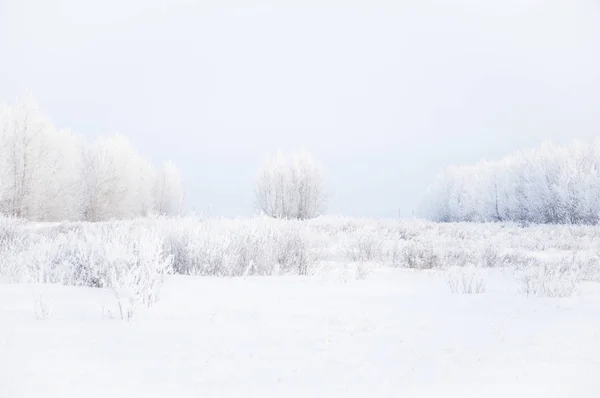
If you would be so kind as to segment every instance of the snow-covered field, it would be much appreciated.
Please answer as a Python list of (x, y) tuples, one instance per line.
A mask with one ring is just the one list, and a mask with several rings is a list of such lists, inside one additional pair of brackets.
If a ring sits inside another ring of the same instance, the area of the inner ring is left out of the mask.
[[(0, 398), (39, 397), (433, 397), (597, 397), (600, 390), (600, 288), (596, 255), (600, 230), (593, 227), (523, 227), (507, 225), (432, 224), (415, 222), (315, 221), (289, 233), (288, 224), (246, 220), (222, 228), (233, 233), (223, 234), (207, 227), (219, 239), (230, 239), (226, 262), (220, 247), (194, 253), (207, 264), (234, 271), (243, 257), (248, 263), (277, 257), (280, 263), (269, 276), (251, 276), (265, 271), (264, 264), (242, 268), (242, 276), (226, 277), (182, 275), (165, 275), (156, 300), (136, 302), (134, 317), (124, 322), (119, 306), (132, 291), (120, 274), (108, 273), (105, 287), (69, 286), (67, 281), (82, 282), (66, 275), (76, 259), (100, 259), (111, 262), (109, 270), (127, 266), (129, 243), (118, 244), (122, 231), (114, 236), (85, 225), (50, 233), (39, 226), (21, 225), (0, 237), (5, 247), (0, 266), (6, 283), (0, 285)], [(280, 257), (283, 253), (310, 254), (307, 276), (283, 269), (284, 264), (304, 264)], [(278, 243), (295, 242), (294, 248), (271, 252), (260, 244), (263, 234)], [(256, 240), (242, 239), (251, 249), (241, 257), (234, 237), (249, 228)], [(35, 262), (18, 264), (28, 272), (17, 272), (4, 259), (35, 259)], [(22, 230), (33, 231), (43, 237), (19, 237)], [(96, 247), (95, 233), (110, 239)], [(52, 267), (40, 267), (41, 259), (52, 259)], [(65, 246), (61, 233), (78, 245)], [(143, 245), (162, 241), (153, 234)], [(106, 247), (122, 250), (109, 254), (98, 249)], [(68, 270), (56, 277), (57, 269)], [(18, 246), (19, 253), (8, 253)]]
[[(50, 285), (0, 285), (0, 397), (263, 397), (267, 396), (376, 397), (507, 397), (597, 397), (600, 386), (600, 292), (597, 284), (584, 284), (574, 297), (558, 299), (530, 298), (519, 293), (511, 272), (487, 271), (485, 295), (452, 295), (441, 272), (384, 269), (372, 272), (368, 279), (343, 282), (343, 278), (303, 277), (259, 277), (226, 279), (174, 276), (167, 281), (159, 302), (128, 323), (119, 321), (114, 296), (108, 290)], [(45, 318), (39, 309), (40, 302), (47, 309)]]

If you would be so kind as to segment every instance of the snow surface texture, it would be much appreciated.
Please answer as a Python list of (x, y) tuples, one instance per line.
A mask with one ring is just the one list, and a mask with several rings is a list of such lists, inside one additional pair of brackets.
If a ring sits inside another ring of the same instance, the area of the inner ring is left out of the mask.
[[(0, 276), (6, 283), (0, 285), (0, 397), (167, 397), (263, 397), (267, 396), (374, 397), (597, 397), (600, 385), (600, 292), (597, 249), (600, 245), (600, 229), (591, 227), (521, 227), (504, 224), (474, 225), (323, 218), (305, 223), (258, 219), (237, 220), (150, 219), (101, 224), (35, 225), (4, 219), (0, 224), (1, 259)], [(95, 264), (87, 269), (95, 278), (76, 273), (81, 262)], [(184, 268), (173, 259), (190, 261)], [(196, 276), (213, 274), (233, 277)], [(194, 275), (171, 275), (180, 272)]]

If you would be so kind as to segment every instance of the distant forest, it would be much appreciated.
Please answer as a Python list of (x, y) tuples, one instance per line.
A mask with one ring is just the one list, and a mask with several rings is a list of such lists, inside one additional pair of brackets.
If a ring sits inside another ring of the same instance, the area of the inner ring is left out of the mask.
[(157, 169), (141, 156), (125, 136), (117, 134), (87, 142), (80, 136), (69, 130), (56, 128), (39, 110), (34, 100), (27, 99), (14, 105), (0, 104), (0, 213), (34, 221), (85, 220), (92, 221), (131, 218), (153, 214), (174, 215), (180, 212), (183, 199), (180, 171), (174, 163), (166, 162)]
[(476, 222), (505, 221), (525, 223), (570, 224), (598, 224), (600, 220), (600, 139), (596, 139), (592, 144), (575, 142), (567, 146), (561, 146), (548, 142), (535, 149), (518, 152), (499, 161), (484, 161), (470, 166), (450, 166), (440, 173), (427, 191), (421, 207), (421, 215), (431, 220), (443, 222), (465, 221)]

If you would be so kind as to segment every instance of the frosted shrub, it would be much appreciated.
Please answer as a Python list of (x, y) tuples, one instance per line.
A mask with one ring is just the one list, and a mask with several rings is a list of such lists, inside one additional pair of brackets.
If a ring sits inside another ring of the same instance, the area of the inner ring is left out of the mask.
[(579, 280), (579, 274), (578, 269), (568, 262), (542, 263), (538, 262), (527, 269), (521, 279), (522, 290), (529, 296), (550, 297), (567, 297), (571, 296), (575, 289)]
[(35, 256), (35, 252), (31, 250), (30, 245), (25, 246), (21, 245), (12, 245), (5, 248), (3, 252), (0, 252), (0, 275), (3, 282), (16, 283), (35, 282), (37, 274), (32, 266), (37, 260), (37, 256)]
[(230, 241), (229, 248), (217, 253), (218, 257), (223, 259), (221, 271), (217, 270), (217, 274), (225, 276), (258, 275), (271, 275), (274, 271), (276, 260), (276, 254), (275, 250), (276, 238), (273, 230), (255, 225), (240, 225), (238, 229), (228, 232)]
[(503, 263), (505, 266), (509, 266), (513, 267), (518, 270), (522, 270), (529, 269), (533, 264), (537, 264), (539, 262), (530, 255), (520, 251), (515, 251), (513, 252), (505, 253), (503, 256)]
[(37, 236), (26, 230), (24, 221), (20, 219), (0, 216), (0, 278), (8, 282), (32, 282), (37, 280), (38, 276), (37, 265), (39, 261), (36, 253), (36, 249), (45, 238)]
[[(131, 264), (141, 263), (144, 253), (160, 253), (158, 264), (170, 263), (174, 273), (186, 275), (235, 276), (292, 274), (308, 275), (315, 263), (347, 262), (352, 269), (356, 267), (358, 278), (368, 275), (369, 267), (383, 261), (398, 267), (429, 269), (444, 267), (493, 267), (510, 266), (522, 271), (565, 256), (564, 247), (569, 247), (578, 255), (574, 265), (581, 278), (588, 280), (600, 280), (599, 229), (590, 227), (540, 226), (521, 228), (514, 224), (437, 224), (429, 222), (322, 217), (307, 221), (281, 220), (264, 217), (241, 219), (203, 219), (192, 217), (152, 217), (128, 221), (89, 223), (30, 224), (17, 219), (0, 217), (0, 280), (10, 282), (36, 282), (110, 288), (115, 284), (115, 270), (131, 269)], [(122, 272), (117, 278), (143, 280), (143, 275), (132, 276)], [(534, 284), (535, 275), (528, 278)], [(540, 256), (540, 249), (548, 253)]]
[(165, 254), (171, 256), (173, 263), (173, 268), (175, 273), (187, 275), (220, 275), (223, 271), (225, 260), (223, 254), (231, 243), (230, 238), (226, 231), (213, 228), (206, 223), (188, 220), (180, 225), (172, 223), (166, 226), (162, 232), (164, 235), (164, 250)]
[(355, 232), (355, 237), (351, 239), (351, 241), (347, 248), (347, 252), (346, 255), (348, 260), (356, 262), (372, 261), (376, 259), (381, 259), (382, 255), (382, 240), (380, 236), (378, 236), (377, 231), (370, 228), (363, 228)]
[(200, 222), (187, 222), (182, 225), (168, 224), (163, 232), (165, 235), (164, 252), (172, 256), (175, 273), (184, 274), (222, 276), (271, 275), (281, 273), (296, 273), (305, 276), (314, 260), (314, 251), (310, 246), (309, 238), (300, 222), (276, 220), (260, 217), (249, 221), (243, 220), (215, 220)]
[(494, 268), (502, 266), (502, 257), (494, 247), (490, 243), (486, 243), (481, 250), (480, 256), (481, 260), (481, 266), (488, 268)]
[(485, 282), (477, 268), (471, 267), (465, 268), (458, 268), (450, 270), (446, 272), (446, 282), (453, 294), (483, 294), (486, 290)]
[(440, 256), (433, 249), (430, 244), (419, 241), (408, 241), (404, 249), (404, 264), (407, 268), (424, 269), (432, 269), (441, 267)]
[(163, 241), (156, 229), (128, 222), (87, 224), (76, 229), (46, 230), (43, 235), (23, 229), (22, 233), (29, 234), (25, 244), (13, 239), (7, 251), (0, 259), (0, 274), (13, 282), (56, 283), (113, 289), (115, 293), (124, 319), (130, 319), (138, 305), (150, 305), (157, 300), (164, 279), (171, 271), (171, 257), (162, 253)]
[(107, 262), (108, 274), (108, 283), (117, 298), (122, 320), (130, 320), (138, 306), (143, 305), (150, 306), (157, 301), (165, 278), (171, 271), (171, 257), (164, 257), (162, 250), (162, 241), (154, 230), (144, 229), (136, 231), (136, 238), (133, 242), (129, 242), (119, 250), (115, 251), (116, 255)]
[(444, 264), (448, 266), (465, 267), (471, 267), (478, 266), (480, 262), (480, 253), (475, 249), (466, 248), (460, 247), (453, 247), (445, 250), (444, 257)]
[(252, 260), (258, 260), (260, 248), (260, 234), (256, 235), (239, 229), (237, 224), (228, 224), (225, 220), (222, 224), (215, 222), (204, 222), (200, 224), (191, 224), (169, 236), (167, 240), (168, 247), (165, 252), (173, 256), (175, 272), (183, 274), (221, 276), (227, 276), (242, 275)]
[(309, 244), (310, 243), (305, 231), (298, 226), (293, 226), (279, 235), (279, 241), (277, 245), (277, 260), (280, 272), (287, 273), (296, 273), (300, 275), (308, 275), (310, 266), (315, 262), (315, 255)]
[(107, 263), (110, 257), (121, 250), (115, 246), (114, 232), (105, 226), (99, 225), (94, 228), (89, 228), (58, 235), (52, 242), (52, 248), (48, 249), (37, 248), (40, 259), (39, 267), (42, 273), (42, 278), (39, 282), (61, 283), (71, 285), (76, 285), (94, 287), (108, 287), (108, 270)]
[(53, 259), (44, 271), (45, 275), (43, 282), (61, 282), (66, 284), (110, 288), (116, 296), (122, 319), (130, 320), (139, 305), (151, 306), (158, 299), (161, 287), (166, 276), (171, 273), (172, 257), (163, 254), (163, 240), (154, 228), (125, 222), (105, 224), (90, 224), (78, 231), (74, 231), (57, 237), (54, 246)]
[(580, 273), (581, 280), (596, 282), (600, 282), (600, 255), (596, 253), (591, 253), (586, 256), (583, 256), (576, 259), (579, 265)]
[(24, 226), (24, 220), (17, 218), (0, 216), (0, 252), (5, 251), (16, 243), (22, 240), (25, 235), (23, 230)]
[(9, 217), (0, 216), (0, 257), (4, 257), (14, 251), (22, 251), (26, 244), (27, 236), (26, 232), (23, 229), (23, 221), (20, 219)]
[(357, 265), (356, 270), (356, 279), (359, 280), (366, 280), (371, 273), (372, 271), (372, 264), (370, 263), (359, 262)]

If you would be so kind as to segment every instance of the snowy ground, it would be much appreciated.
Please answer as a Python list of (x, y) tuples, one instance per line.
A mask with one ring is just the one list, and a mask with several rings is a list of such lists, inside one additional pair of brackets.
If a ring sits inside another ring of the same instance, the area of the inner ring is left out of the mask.
[(154, 308), (140, 310), (131, 322), (121, 322), (111, 290), (53, 285), (0, 284), (0, 398), (36, 397), (366, 397), (598, 397), (600, 393), (600, 284), (584, 281), (570, 298), (535, 298), (524, 295), (510, 269), (483, 270), (487, 292), (475, 295), (451, 294), (442, 271), (383, 269), (372, 272), (366, 280), (318, 275), (308, 276), (225, 278), (171, 276)]

